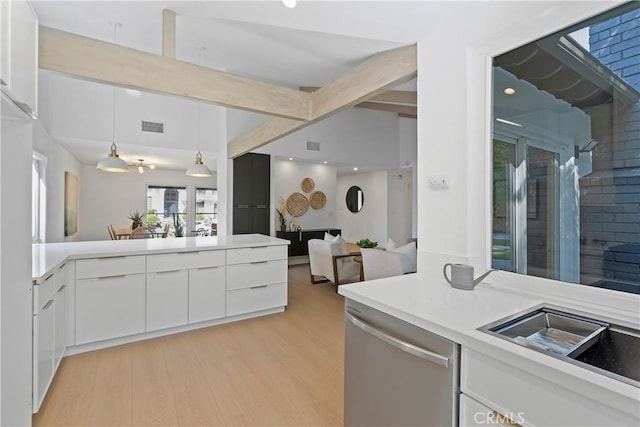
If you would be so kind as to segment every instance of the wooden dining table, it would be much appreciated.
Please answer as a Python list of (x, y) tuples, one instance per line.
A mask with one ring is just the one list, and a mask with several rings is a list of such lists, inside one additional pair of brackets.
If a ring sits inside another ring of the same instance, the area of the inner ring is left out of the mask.
[[(119, 228), (121, 229), (116, 229), (114, 233), (117, 240), (130, 239), (132, 234), (133, 230), (129, 228)], [(166, 232), (161, 228), (157, 228), (149, 230), (153, 238), (160, 238), (165, 237)]]

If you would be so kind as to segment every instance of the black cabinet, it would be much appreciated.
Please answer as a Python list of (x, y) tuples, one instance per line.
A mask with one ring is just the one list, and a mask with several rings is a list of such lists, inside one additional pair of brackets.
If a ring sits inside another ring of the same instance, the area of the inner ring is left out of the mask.
[(244, 234), (257, 233), (269, 235), (270, 229), (270, 155), (249, 153), (234, 159), (233, 166), (233, 234)]
[(289, 240), (291, 243), (288, 248), (288, 256), (293, 256), (308, 255), (308, 241), (315, 238), (320, 239), (324, 239), (324, 233), (328, 233), (335, 236), (341, 233), (341, 229), (317, 229), (315, 230), (308, 230), (285, 232), (280, 231), (276, 232), (276, 237)]

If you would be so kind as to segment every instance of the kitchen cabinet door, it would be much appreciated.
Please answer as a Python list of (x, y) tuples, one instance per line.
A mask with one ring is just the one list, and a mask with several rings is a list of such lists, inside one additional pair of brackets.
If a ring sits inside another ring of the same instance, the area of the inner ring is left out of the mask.
[(152, 273), (147, 273), (146, 319), (147, 325), (146, 330), (150, 331), (184, 325), (188, 323), (188, 270), (179, 270), (177, 271), (171, 271)]
[(189, 270), (189, 323), (194, 323), (221, 318), (225, 317), (226, 305), (225, 266), (218, 266), (216, 267), (202, 268)]
[(270, 203), (270, 156), (265, 154), (260, 154), (252, 153), (252, 170), (251, 176), (252, 198), (251, 204), (254, 206), (263, 206), (268, 207)]
[(76, 280), (76, 341), (77, 345), (141, 333), (145, 331), (145, 274), (140, 274), (118, 276)]
[(54, 354), (53, 359), (54, 373), (57, 369), (66, 349), (66, 338), (67, 333), (66, 328), (67, 321), (66, 319), (67, 303), (66, 301), (67, 289), (66, 285), (62, 285), (57, 292), (55, 296), (55, 315), (54, 330), (55, 328), (54, 337)]
[(33, 366), (34, 370), (33, 375), (33, 413), (38, 412), (39, 408), (51, 382), (54, 372), (54, 368), (55, 322), (56, 300), (52, 299), (46, 303), (44, 307), (33, 319)]

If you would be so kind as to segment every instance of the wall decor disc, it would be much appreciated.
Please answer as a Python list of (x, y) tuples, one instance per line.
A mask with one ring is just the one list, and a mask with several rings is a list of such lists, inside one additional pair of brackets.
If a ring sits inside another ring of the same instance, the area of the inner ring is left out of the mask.
[(298, 192), (294, 192), (287, 198), (286, 203), (287, 211), (294, 217), (299, 217), (303, 215), (308, 210), (309, 206), (309, 201), (306, 196)]
[(325, 207), (326, 203), (326, 195), (321, 191), (315, 191), (309, 196), (310, 202), (311, 209), (312, 208), (316, 210), (319, 210)]
[(301, 182), (301, 188), (305, 193), (309, 193), (313, 191), (315, 186), (315, 184), (312, 178), (308, 177), (305, 177)]

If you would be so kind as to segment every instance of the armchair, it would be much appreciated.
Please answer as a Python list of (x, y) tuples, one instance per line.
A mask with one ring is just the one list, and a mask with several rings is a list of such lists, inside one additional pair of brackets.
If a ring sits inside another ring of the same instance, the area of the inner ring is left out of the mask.
[(363, 248), (361, 250), (363, 266), (364, 278), (366, 280), (370, 280), (388, 277), (404, 275), (403, 260), (404, 255), (403, 254), (376, 249), (369, 249)]
[[(309, 239), (308, 244), (309, 261), (310, 269), (311, 283), (315, 284), (326, 282), (332, 282), (336, 284), (336, 293), (340, 282), (360, 274), (360, 265), (352, 259), (359, 254), (355, 253), (344, 252), (340, 241), (332, 241), (317, 239)], [(324, 277), (324, 279), (316, 279), (316, 276)]]

